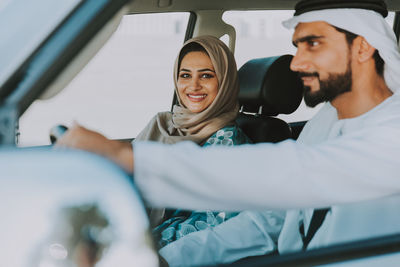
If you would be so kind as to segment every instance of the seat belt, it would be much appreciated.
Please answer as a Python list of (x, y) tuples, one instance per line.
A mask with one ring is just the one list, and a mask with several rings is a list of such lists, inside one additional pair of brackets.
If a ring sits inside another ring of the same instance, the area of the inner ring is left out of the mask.
[(331, 208), (326, 208), (322, 209), (315, 209), (312, 216), (309, 228), (308, 227), (307, 235), (305, 235), (304, 224), (304, 222), (302, 222), (299, 228), (300, 233), (303, 241), (303, 250), (306, 250), (307, 247), (313, 237), (322, 224), (325, 218), (327, 213), (330, 209)]

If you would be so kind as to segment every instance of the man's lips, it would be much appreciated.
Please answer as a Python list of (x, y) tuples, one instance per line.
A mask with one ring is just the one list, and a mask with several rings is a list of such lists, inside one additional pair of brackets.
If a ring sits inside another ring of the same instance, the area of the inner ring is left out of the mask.
[(304, 85), (311, 85), (309, 84), (313, 83), (314, 80), (318, 78), (316, 77), (308, 76), (310, 77), (303, 77), (301, 78), (303, 82)]
[(312, 84), (315, 80), (319, 78), (319, 77), (318, 73), (314, 73), (316, 72), (312, 73), (299, 73), (299, 76), (302, 80), (304, 85), (307, 86)]

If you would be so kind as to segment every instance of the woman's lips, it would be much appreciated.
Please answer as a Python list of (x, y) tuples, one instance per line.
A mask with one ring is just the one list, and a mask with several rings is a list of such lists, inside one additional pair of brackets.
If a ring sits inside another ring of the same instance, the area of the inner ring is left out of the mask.
[(206, 98), (207, 94), (187, 94), (188, 99), (193, 102), (200, 102), (204, 100)]

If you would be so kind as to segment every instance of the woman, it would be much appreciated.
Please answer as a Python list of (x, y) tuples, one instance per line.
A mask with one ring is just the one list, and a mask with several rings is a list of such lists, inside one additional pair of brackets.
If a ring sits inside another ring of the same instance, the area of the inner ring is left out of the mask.
[[(174, 70), (174, 81), (179, 104), (173, 106), (173, 112), (165, 112), (159, 113), (153, 118), (145, 129), (137, 136), (136, 140), (151, 140), (166, 143), (174, 143), (186, 140), (190, 140), (204, 146), (208, 146), (220, 144), (225, 145), (233, 145), (248, 143), (248, 139), (234, 123), (238, 110), (237, 95), (239, 90), (237, 77), (236, 64), (233, 56), (228, 47), (216, 37), (206, 36), (192, 39), (185, 43), (178, 56)], [(182, 211), (176, 211), (171, 217), (156, 228), (153, 232), (161, 247), (170, 243), (189, 233), (215, 226), (237, 214), (238, 213), (212, 212), (197, 212), (189, 213)], [(157, 225), (164, 215), (164, 210), (153, 210), (150, 216), (152, 225)]]
[[(201, 146), (224, 145), (236, 145), (250, 142), (241, 130), (236, 126), (235, 121), (239, 107), (237, 100), (239, 88), (236, 63), (233, 55), (225, 44), (217, 38), (210, 36), (203, 36), (194, 38), (186, 42), (178, 55), (174, 68), (174, 82), (179, 104), (174, 106), (172, 112), (162, 112), (157, 114), (139, 134), (135, 141), (156, 141), (171, 144), (186, 140), (195, 142)], [(238, 213), (212, 212), (203, 211), (190, 213), (177, 211), (171, 217), (156, 228), (154, 232), (160, 242), (161, 247), (189, 233), (215, 226), (237, 214)], [(57, 145), (79, 148), (100, 154), (109, 158), (126, 169), (126, 160), (131, 158), (132, 149), (117, 141), (109, 140), (97, 133), (85, 129), (79, 126), (75, 126), (58, 141)], [(151, 217), (152, 224), (156, 225), (164, 215), (163, 210), (153, 210)]]
[[(162, 112), (157, 114), (137, 137), (136, 140), (151, 140), (171, 144), (186, 140), (194, 141), (200, 145), (210, 145), (218, 142), (223, 134), (226, 139), (223, 143), (232, 145), (245, 142), (245, 137), (235, 123), (239, 107), (237, 100), (239, 88), (236, 63), (233, 55), (225, 44), (217, 38), (210, 36), (204, 36), (191, 39), (185, 43), (179, 54), (174, 67), (174, 81), (179, 104), (174, 106), (172, 112)], [(233, 135), (228, 137), (225, 131), (231, 131)]]

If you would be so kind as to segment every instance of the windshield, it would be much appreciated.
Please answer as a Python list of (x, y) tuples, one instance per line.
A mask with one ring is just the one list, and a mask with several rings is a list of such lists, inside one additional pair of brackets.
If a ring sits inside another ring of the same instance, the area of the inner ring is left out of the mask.
[(32, 54), (40, 44), (82, 0), (65, 0), (61, 1), (47, 0), (0, 0), (0, 59), (0, 87), (4, 84), (9, 76), (19, 67), (23, 64), (24, 60)]

